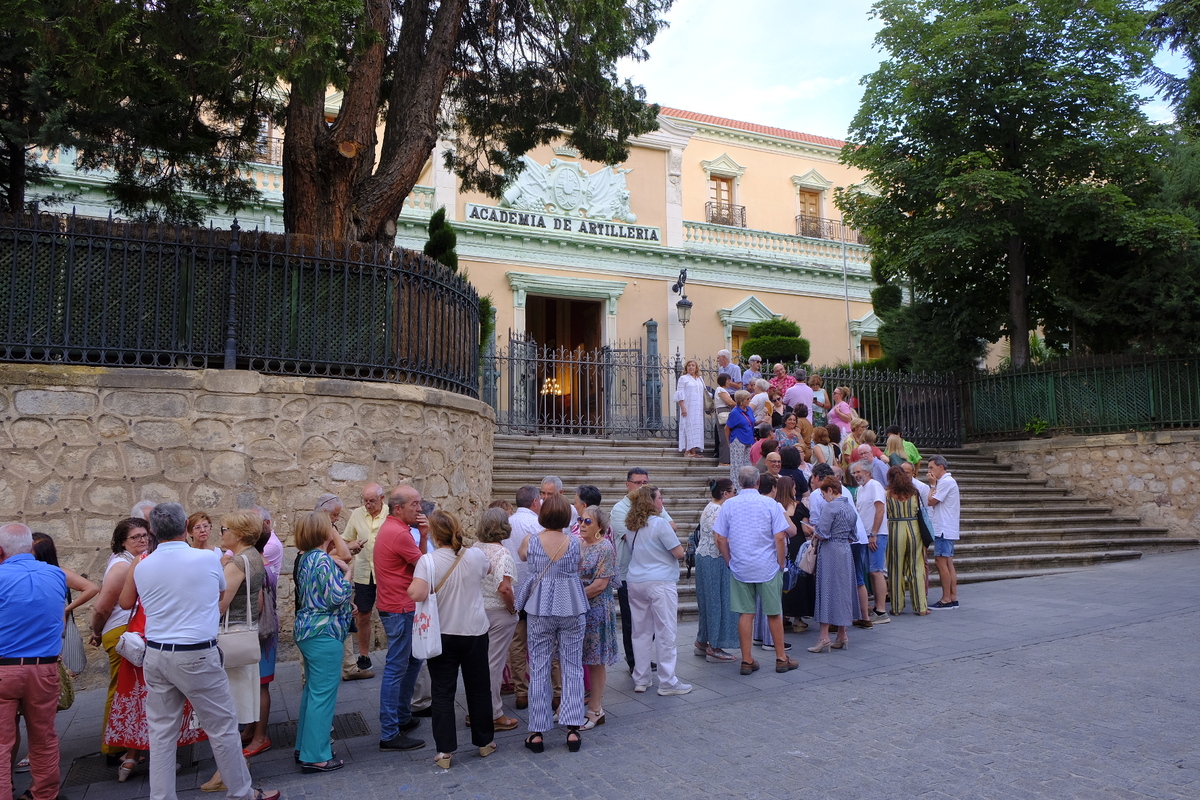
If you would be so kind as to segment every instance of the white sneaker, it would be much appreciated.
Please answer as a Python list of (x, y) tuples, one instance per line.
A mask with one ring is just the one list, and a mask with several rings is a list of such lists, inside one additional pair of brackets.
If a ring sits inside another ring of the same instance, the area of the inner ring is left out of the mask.
[(664, 696), (683, 695), (692, 691), (693, 687), (692, 685), (680, 682), (670, 686), (666, 686), (658, 688), (658, 696)]
[(635, 684), (632, 690), (636, 693), (645, 693), (648, 689), (650, 685), (639, 684)]

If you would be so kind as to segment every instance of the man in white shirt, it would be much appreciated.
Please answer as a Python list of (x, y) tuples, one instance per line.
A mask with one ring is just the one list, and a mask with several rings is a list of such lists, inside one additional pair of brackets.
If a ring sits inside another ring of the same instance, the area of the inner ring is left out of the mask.
[(814, 395), (814, 391), (807, 383), (807, 371), (800, 367), (793, 374), (797, 382), (785, 392), (782, 399), (785, 405), (794, 408), (802, 404), (807, 408), (807, 420), (812, 423), (812, 411)]
[(575, 524), (578, 518), (578, 511), (570, 499), (565, 497), (565, 492), (563, 482), (560, 477), (553, 475), (548, 475), (542, 479), (539, 495), (543, 503), (552, 495), (556, 494), (563, 497), (568, 500), (568, 504), (571, 512), (571, 524), (562, 531), (569, 535)]
[[(520, 488), (516, 494), (516, 511), (508, 518), (512, 531), (510, 536), (502, 542), (513, 557), (516, 568), (516, 587), (525, 580), (528, 570), (527, 562), (521, 559), (518, 554), (521, 543), (529, 536), (538, 534), (542, 529), (537, 517), (542, 503), (538, 486), (527, 485)], [(522, 611), (509, 647), (508, 664), (515, 693), (515, 707), (522, 710), (528, 707), (528, 678), (527, 639), (526, 614)]]
[[(631, 623), (632, 613), (629, 604), (626, 578), (629, 562), (629, 550), (620, 546), (629, 532), (625, 527), (625, 520), (631, 505), (630, 495), (649, 483), (650, 479), (646, 468), (634, 467), (627, 472), (626, 495), (616, 502), (610, 514), (610, 526), (618, 555), (618, 602), (621, 613), (622, 635), (625, 657), (631, 673), (634, 668), (634, 660)], [(676, 525), (665, 508), (658, 516), (662, 517), (676, 530)]]
[(150, 529), (160, 543), (155, 551), (133, 567), (133, 582), (127, 584), (120, 598), (122, 607), (131, 608), (137, 599), (146, 612), (144, 675), (148, 690), (146, 704), (150, 749), (150, 797), (154, 800), (176, 800), (176, 743), (184, 717), (184, 701), (190, 701), (200, 725), (207, 734), (229, 800), (278, 800), (280, 792), (253, 789), (239, 734), (236, 713), (217, 643), (220, 595), (226, 584), (220, 563), (207, 552), (189, 547), (185, 537), (186, 513), (179, 503), (158, 504), (149, 514)]
[(851, 467), (852, 474), (858, 485), (855, 501), (861, 522), (866, 529), (869, 554), (869, 572), (874, 598), (874, 606), (870, 612), (870, 621), (874, 624), (883, 624), (891, 621), (886, 611), (887, 586), (886, 581), (886, 554), (888, 539), (888, 525), (886, 511), (886, 493), (884, 487), (872, 478), (870, 468), (858, 460)]
[(937, 455), (930, 458), (927, 473), (931, 483), (927, 501), (934, 527), (934, 545), (935, 565), (939, 574), (942, 596), (940, 600), (929, 607), (941, 610), (958, 608), (956, 569), (953, 562), (954, 544), (960, 537), (960, 520), (961, 506), (959, 486), (948, 470), (948, 462), (943, 456)]

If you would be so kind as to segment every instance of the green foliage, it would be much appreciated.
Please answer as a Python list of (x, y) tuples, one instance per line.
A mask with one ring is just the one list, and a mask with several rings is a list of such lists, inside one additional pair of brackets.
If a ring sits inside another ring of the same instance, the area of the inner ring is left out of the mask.
[(975, 371), (977, 362), (986, 354), (986, 340), (978, 335), (978, 329), (969, 311), (926, 299), (919, 299), (915, 302), (880, 316), (879, 340), (890, 369), (917, 372), (952, 372), (963, 374)]
[(871, 291), (872, 306), (875, 314), (881, 317), (900, 308), (903, 303), (903, 293), (899, 286), (888, 284), (882, 284)]
[(1188, 73), (1182, 76), (1173, 75), (1152, 64), (1148, 72), (1148, 82), (1155, 86), (1171, 105), (1181, 127), (1195, 133), (1200, 127), (1200, 26), (1200, 5), (1194, 0), (1163, 0), (1151, 14), (1144, 38), (1156, 47), (1180, 55), (1188, 65)]
[(780, 361), (787, 364), (807, 362), (811, 351), (810, 342), (800, 336), (801, 330), (800, 326), (792, 320), (781, 318), (759, 322), (751, 325), (748, 330), (748, 338), (741, 344), (741, 352), (746, 355), (757, 354), (763, 358), (765, 365)]
[[(866, 171), (877, 193), (840, 191), (837, 199), (853, 226), (864, 231), (872, 245), (876, 280), (911, 288), (924, 308), (895, 313), (880, 336), (885, 352), (917, 365), (936, 362), (935, 353), (962, 367), (979, 339), (994, 341), (1005, 332), (1012, 335), (1014, 361), (1024, 363), (1027, 332), (1039, 324), (1083, 350), (1111, 351), (1128, 344), (1155, 321), (1154, 286), (1170, 283), (1166, 266), (1192, 236), (1183, 216), (1151, 207), (1167, 139), (1143, 115), (1134, 88), (1149, 63), (1150, 48), (1141, 37), (1145, 18), (1132, 0), (1095, 0), (1083, 6), (1073, 0), (879, 0), (874, 11), (885, 24), (876, 41), (887, 58), (865, 81), (866, 91), (841, 160)], [(1141, 285), (1128, 292), (1120, 288), (1128, 275)], [(918, 328), (936, 323), (937, 338)]]
[(1036, 436), (1040, 436), (1047, 431), (1049, 427), (1049, 423), (1045, 420), (1035, 416), (1029, 419), (1025, 425), (1025, 430), (1030, 433)]
[(452, 225), (446, 221), (446, 211), (444, 205), (432, 214), (428, 227), (429, 238), (424, 247), (424, 254), (448, 267), (455, 273), (458, 269), (458, 258), (456, 252), (457, 235)]
[(480, 358), (483, 357), (495, 331), (494, 306), (491, 295), (479, 297), (480, 340), (479, 345)]

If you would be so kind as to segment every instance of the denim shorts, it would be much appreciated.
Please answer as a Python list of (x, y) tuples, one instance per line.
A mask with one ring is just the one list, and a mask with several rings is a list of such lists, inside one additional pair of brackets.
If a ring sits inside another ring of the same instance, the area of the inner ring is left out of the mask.
[(886, 559), (886, 554), (889, 535), (880, 533), (877, 537), (877, 549), (874, 551), (869, 551), (869, 572), (878, 572), (886, 574), (887, 570)]
[(868, 545), (864, 544), (851, 543), (852, 556), (856, 581), (856, 586), (865, 586), (869, 567), (869, 557), (870, 553)]
[(935, 557), (952, 557), (954, 553), (955, 540), (946, 539), (940, 536), (936, 536), (934, 540), (934, 553)]

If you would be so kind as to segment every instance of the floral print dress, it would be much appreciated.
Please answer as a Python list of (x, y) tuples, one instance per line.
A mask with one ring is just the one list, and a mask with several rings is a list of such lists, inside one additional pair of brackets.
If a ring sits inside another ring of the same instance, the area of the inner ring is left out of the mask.
[(608, 578), (610, 582), (608, 588), (589, 599), (589, 607), (586, 618), (582, 663), (586, 665), (611, 665), (617, 663), (620, 657), (617, 644), (617, 626), (616, 603), (613, 589), (617, 574), (615, 549), (607, 539), (602, 538), (595, 544), (589, 545), (581, 542), (580, 578), (585, 586), (595, 580)]

